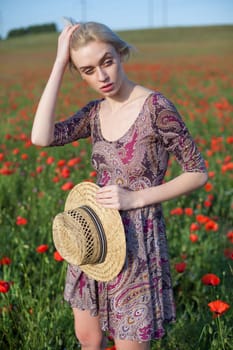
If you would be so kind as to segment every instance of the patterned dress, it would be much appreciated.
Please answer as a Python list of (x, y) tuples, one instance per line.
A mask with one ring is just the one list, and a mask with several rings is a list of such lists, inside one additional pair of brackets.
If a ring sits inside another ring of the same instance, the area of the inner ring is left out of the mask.
[[(99, 315), (102, 329), (109, 332), (116, 339), (136, 341), (140, 342), (160, 338), (165, 334), (164, 323), (175, 321), (175, 310), (164, 221), (161, 204), (147, 206), (143, 208), (124, 211), (120, 211), (126, 234), (127, 255), (125, 264), (120, 274), (110, 282), (98, 282), (89, 278), (76, 266), (68, 265), (64, 297), (72, 307), (90, 311), (93, 316)], [(130, 190), (134, 191), (162, 184), (168, 164), (169, 154), (173, 154), (184, 172), (206, 172), (205, 164), (196, 146), (185, 125), (173, 104), (159, 92), (152, 92), (147, 97), (135, 121), (125, 134), (116, 141), (109, 142), (102, 136), (99, 117), (100, 100), (92, 101), (66, 121), (57, 123), (55, 127), (55, 139), (52, 146), (64, 145), (80, 138), (85, 138), (91, 136), (93, 149), (92, 154), (92, 163), (97, 172), (97, 184), (101, 186), (116, 184)]]

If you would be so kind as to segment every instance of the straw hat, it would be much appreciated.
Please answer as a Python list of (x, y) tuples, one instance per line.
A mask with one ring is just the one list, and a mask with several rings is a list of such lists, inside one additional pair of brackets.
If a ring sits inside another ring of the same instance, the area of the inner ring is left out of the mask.
[(109, 281), (118, 275), (122, 268), (125, 261), (126, 251), (125, 235), (121, 217), (118, 210), (105, 208), (96, 202), (95, 198), (98, 186), (89, 182), (84, 182), (77, 185), (69, 192), (65, 205), (65, 211), (56, 215), (53, 222), (53, 239), (56, 248), (61, 255), (68, 263), (79, 266), (82, 271), (92, 278), (98, 281)]

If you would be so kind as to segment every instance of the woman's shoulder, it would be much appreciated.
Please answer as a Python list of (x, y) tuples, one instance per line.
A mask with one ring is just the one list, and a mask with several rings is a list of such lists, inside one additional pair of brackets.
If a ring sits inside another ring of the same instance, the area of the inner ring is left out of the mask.
[(172, 101), (161, 92), (156, 90), (152, 91), (151, 89), (151, 93), (149, 95), (148, 103), (150, 104), (151, 108), (158, 110), (167, 110), (175, 112), (177, 112), (176, 108)]

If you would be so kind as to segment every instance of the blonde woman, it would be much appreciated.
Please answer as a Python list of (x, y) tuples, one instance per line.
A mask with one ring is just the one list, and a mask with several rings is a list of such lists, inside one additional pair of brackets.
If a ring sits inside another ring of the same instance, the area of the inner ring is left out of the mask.
[[(128, 79), (123, 66), (124, 60), (130, 55), (131, 47), (103, 24), (92, 22), (87, 23), (67, 25), (59, 36), (56, 58), (51, 73), (37, 109), (32, 131), (32, 141), (35, 145), (46, 146), (61, 146), (81, 138), (92, 137), (92, 163), (97, 172), (97, 183), (101, 188), (97, 194), (97, 201), (106, 208), (117, 208), (120, 212), (125, 230), (127, 246), (127, 255), (125, 264), (119, 275), (111, 282), (98, 282), (89, 278), (76, 266), (68, 265), (65, 289), (65, 298), (74, 310), (75, 332), (83, 350), (97, 350), (104, 349), (103, 335), (106, 330), (113, 337), (117, 350), (150, 350), (150, 340), (161, 338), (165, 334), (164, 323), (175, 321), (175, 310), (162, 208), (161, 203), (188, 193), (203, 186), (208, 179), (204, 162), (199, 151), (176, 108), (165, 96)], [(87, 84), (103, 97), (89, 102), (71, 117), (62, 122), (55, 123), (55, 108), (64, 73), (68, 65), (76, 69)], [(174, 154), (183, 171), (167, 183), (163, 181), (168, 164), (169, 154)]]

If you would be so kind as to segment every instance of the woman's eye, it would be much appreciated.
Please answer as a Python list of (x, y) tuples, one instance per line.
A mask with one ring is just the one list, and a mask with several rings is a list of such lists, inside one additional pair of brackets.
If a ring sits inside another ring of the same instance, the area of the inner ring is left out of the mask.
[(113, 60), (112, 59), (108, 59), (104, 61), (103, 65), (106, 66), (110, 66), (113, 62)]
[(87, 75), (91, 75), (93, 73), (93, 69), (89, 69), (91, 70), (86, 70), (85, 73)]

